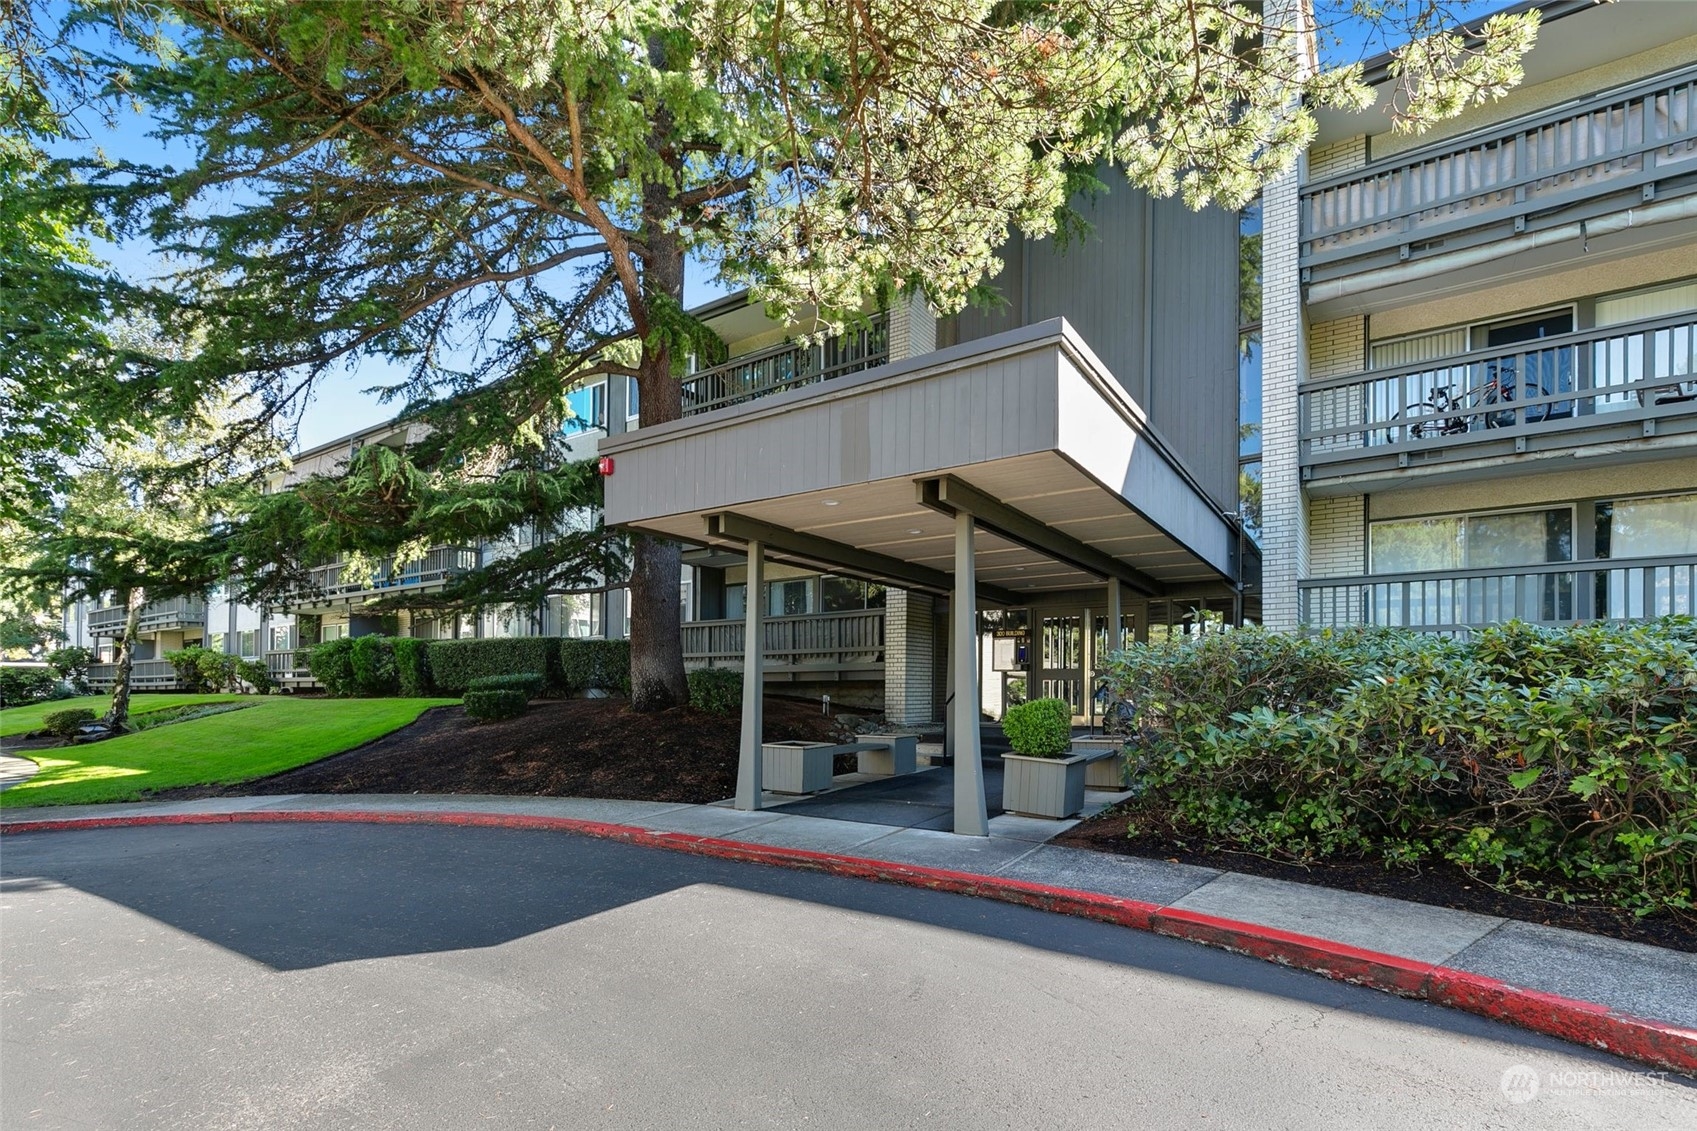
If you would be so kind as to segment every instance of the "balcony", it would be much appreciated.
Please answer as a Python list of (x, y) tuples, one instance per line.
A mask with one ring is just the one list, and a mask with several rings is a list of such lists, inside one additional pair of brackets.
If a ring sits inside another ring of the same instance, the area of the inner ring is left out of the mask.
[(1697, 67), (1688, 67), (1636, 84), (1405, 153), (1304, 187), (1301, 196), (1303, 281), (1313, 283), (1545, 230), (1655, 201), (1690, 186), (1664, 193), (1662, 182), (1697, 173)]
[(382, 559), (372, 577), (347, 571), (346, 563), (333, 563), (310, 570), (310, 587), (286, 606), (292, 611), (310, 611), (350, 606), (405, 591), (422, 591), (443, 586), (454, 577), (480, 567), (480, 554), (475, 547), (436, 546), (428, 550), (423, 557), (397, 565), (393, 558)]
[[(883, 674), (885, 610), (875, 609), (763, 619), (765, 678), (803, 679), (878, 678)], [(745, 624), (739, 619), (686, 622), (681, 628), (685, 663), (692, 667), (742, 667)]]
[[(206, 620), (206, 605), (202, 599), (186, 597), (148, 603), (143, 609), (138, 625), (138, 633), (152, 633), (204, 628)], [(127, 606), (111, 605), (94, 609), (89, 613), (88, 630), (91, 636), (123, 636), (128, 613)]]
[(1697, 432), (1697, 313), (1685, 313), (1304, 384), (1299, 391), (1302, 476), (1310, 484), (1343, 477), (1394, 476), (1405, 470), (1542, 451), (1568, 451), (1594, 444), (1644, 444), (1654, 437)]
[(311, 650), (309, 646), (302, 648), (294, 648), (266, 651), (264, 658), (268, 673), (280, 687), (296, 687), (312, 684), (314, 679), (308, 667), (307, 658)]
[(861, 371), (887, 363), (889, 351), (887, 316), (879, 314), (872, 317), (867, 327), (846, 332), (813, 345), (784, 344), (734, 358), (724, 364), (688, 375), (682, 381), (683, 412), (687, 416)]
[[(173, 665), (167, 660), (135, 660), (132, 665), (130, 681), (132, 690), (175, 690), (180, 688), (177, 674)], [(109, 691), (117, 679), (117, 663), (93, 663), (89, 669), (89, 683), (94, 690)]]
[(1583, 561), (1524, 566), (1320, 579), (1299, 582), (1300, 616), (1307, 627), (1390, 626), (1444, 633), (1463, 633), (1512, 618), (1550, 626), (1593, 620), (1636, 620), (1697, 611), (1697, 555)]

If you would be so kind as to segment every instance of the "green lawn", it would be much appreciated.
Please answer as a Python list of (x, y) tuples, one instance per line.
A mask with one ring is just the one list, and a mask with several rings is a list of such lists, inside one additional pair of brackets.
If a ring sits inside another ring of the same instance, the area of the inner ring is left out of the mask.
[[(92, 695), (54, 701), (36, 703), (0, 710), (0, 736), (22, 734), (39, 728), (45, 715), (59, 710), (82, 707), (93, 710), (97, 716), (103, 716), (110, 705), (110, 695)], [(192, 703), (216, 703), (237, 700), (251, 697), (234, 694), (149, 693), (132, 695), (131, 715)]]
[[(0, 793), (0, 808), (136, 800), (150, 791), (189, 785), (227, 784), (276, 773), (350, 749), (410, 723), (428, 707), (458, 703), (456, 699), (403, 699), (329, 700), (273, 696), (259, 699), (246, 709), (169, 725), (99, 743), (30, 752), (43, 769), (34, 777)], [(233, 698), (160, 695), (148, 698), (183, 700)]]

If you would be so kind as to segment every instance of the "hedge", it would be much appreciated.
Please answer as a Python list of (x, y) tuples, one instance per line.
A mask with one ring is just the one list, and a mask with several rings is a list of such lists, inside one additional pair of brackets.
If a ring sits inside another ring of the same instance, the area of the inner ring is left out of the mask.
[(429, 669), (437, 689), (442, 693), (459, 694), (467, 690), (472, 680), (482, 677), (527, 673), (542, 674), (546, 690), (557, 691), (562, 689), (559, 658), (559, 639), (544, 637), (520, 637), (461, 640), (429, 641), (427, 652)]
[(628, 698), (630, 691), (630, 645), (628, 640), (559, 639), (558, 644), (558, 662), (562, 689), (570, 694), (578, 694), (591, 689), (599, 689)]
[(690, 671), (687, 675), (691, 706), (707, 712), (726, 715), (733, 714), (740, 710), (742, 703), (742, 672), (724, 668), (704, 668)]
[(46, 713), (42, 718), (42, 729), (61, 738), (71, 738), (84, 725), (94, 722), (96, 718), (95, 712), (87, 708), (68, 708)]
[(491, 690), (509, 690), (523, 692), (528, 698), (540, 695), (544, 689), (545, 683), (544, 677), (538, 673), (516, 673), (507, 675), (480, 677), (471, 681), (468, 687), (467, 692)]
[(335, 697), (349, 697), (354, 695), (355, 682), (352, 659), (353, 639), (341, 638), (323, 642), (314, 646), (307, 655), (308, 668), (314, 678), (328, 695)]
[(400, 695), (406, 697), (426, 697), (436, 694), (428, 659), (428, 641), (407, 637), (394, 637), (390, 642), (396, 668)]
[(1680, 617), (1628, 625), (1597, 623), (1553, 630), (1510, 621), (1459, 641), (1398, 630), (1361, 630), (1299, 637), (1249, 630), (1129, 649), (1110, 660), (1112, 684), (1136, 712), (1129, 757), (1142, 793), (1131, 805), (1132, 832), (1158, 829), (1185, 842), (1299, 861), (1331, 857), (1378, 859), (1389, 865), (1449, 861), (1498, 889), (1567, 902), (1599, 902), (1640, 914), (1693, 908), (1697, 870), (1697, 620)]
[(46, 700), (69, 697), (70, 691), (61, 689), (58, 680), (47, 668), (12, 666), (0, 666), (0, 706), (16, 706)]
[(528, 699), (524, 691), (509, 689), (467, 690), (463, 696), (465, 712), (468, 716), (481, 721), (489, 721), (515, 717), (524, 713), (527, 708)]

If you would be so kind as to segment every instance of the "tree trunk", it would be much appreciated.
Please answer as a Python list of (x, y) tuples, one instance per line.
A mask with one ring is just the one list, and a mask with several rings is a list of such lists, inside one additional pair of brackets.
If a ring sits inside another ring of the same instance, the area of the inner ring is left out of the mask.
[(117, 657), (117, 665), (110, 706), (103, 722), (114, 731), (121, 731), (127, 728), (131, 690), (131, 676), (140, 617), (146, 602), (145, 589), (135, 588), (130, 591), (127, 602), (127, 618)]
[[(681, 546), (672, 542), (640, 535), (634, 537), (630, 586), (631, 706), (636, 711), (656, 711), (689, 702), (681, 639)], [(673, 317), (665, 308), (680, 309), (683, 291), (684, 257), (682, 245), (660, 220), (676, 211), (666, 190), (651, 185), (645, 204), (649, 240), (642, 285), (651, 315), (659, 306), (662, 318)], [(679, 419), (682, 414), (680, 382), (672, 375), (672, 349), (667, 334), (651, 332), (644, 344), (638, 371), (640, 428)]]

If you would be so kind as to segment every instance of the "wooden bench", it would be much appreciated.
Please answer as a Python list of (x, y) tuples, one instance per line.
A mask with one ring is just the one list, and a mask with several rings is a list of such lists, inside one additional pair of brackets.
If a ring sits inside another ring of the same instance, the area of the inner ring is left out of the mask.
[(917, 735), (869, 734), (852, 743), (837, 744), (792, 740), (762, 744), (762, 783), (764, 789), (777, 793), (802, 794), (817, 792), (829, 788), (832, 782), (835, 756), (856, 752), (858, 772), (871, 775), (891, 775), (913, 773), (917, 768)]

